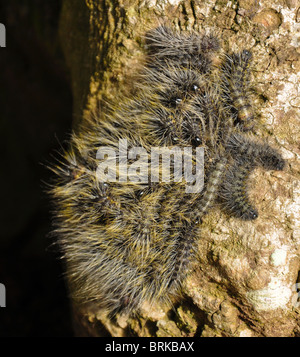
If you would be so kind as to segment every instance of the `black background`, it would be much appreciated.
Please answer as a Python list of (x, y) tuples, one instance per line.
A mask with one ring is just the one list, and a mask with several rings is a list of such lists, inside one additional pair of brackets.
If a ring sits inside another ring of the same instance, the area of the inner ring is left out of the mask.
[(51, 157), (67, 137), (71, 130), (72, 120), (72, 100), (69, 75), (60, 46), (58, 34), (58, 24), (61, 5), (60, 0), (0, 0), (0, 22), (6, 26), (6, 47), (0, 48), (0, 134), (1, 172), (0, 176), (1, 188), (0, 282), (6, 286), (6, 308), (0, 308), (0, 336), (72, 336), (69, 302), (63, 276), (63, 271), (58, 252), (52, 247), (53, 239), (49, 235), (51, 228), (51, 206), (49, 197), (45, 192), (47, 183), (51, 178), (51, 172), (44, 166), (53, 161)]

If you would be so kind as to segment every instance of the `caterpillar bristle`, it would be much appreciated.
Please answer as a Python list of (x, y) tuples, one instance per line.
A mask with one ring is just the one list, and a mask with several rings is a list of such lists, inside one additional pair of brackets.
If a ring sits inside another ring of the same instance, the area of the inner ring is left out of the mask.
[[(146, 33), (146, 67), (140, 72), (134, 99), (123, 95), (104, 111), (96, 111), (86, 118), (76, 134), (72, 136), (69, 149), (53, 168), (57, 180), (51, 191), (56, 209), (54, 220), (55, 228), (63, 258), (67, 263), (67, 276), (74, 301), (80, 304), (93, 302), (106, 311), (111, 318), (118, 313), (134, 313), (146, 302), (170, 305), (175, 297), (179, 296), (186, 277), (192, 269), (198, 240), (201, 236), (200, 224), (204, 216), (216, 205), (221, 204), (227, 213), (245, 220), (255, 219), (258, 214), (248, 200), (247, 189), (248, 176), (257, 165), (267, 169), (283, 169), (284, 161), (279, 153), (266, 143), (260, 143), (244, 132), (249, 131), (256, 120), (249, 94), (249, 65), (252, 54), (247, 50), (237, 54), (222, 53), (221, 42), (213, 33), (176, 32), (165, 26), (161, 26)], [(184, 166), (178, 165), (177, 153), (185, 153), (184, 159), (194, 164), (200, 161), (194, 156), (202, 151), (204, 155), (203, 166), (196, 166), (196, 174), (203, 170), (203, 189), (195, 192), (187, 191), (190, 177), (182, 175)], [(170, 157), (166, 166), (160, 165), (157, 172), (149, 171), (153, 148), (169, 149)], [(99, 179), (101, 173), (105, 178), (108, 173), (114, 173), (107, 181)], [(125, 157), (130, 166), (124, 169), (122, 165)]]
[(255, 165), (249, 164), (234, 163), (227, 171), (226, 176), (222, 185), (220, 189), (220, 197), (223, 201), (225, 210), (232, 215), (236, 217), (240, 218), (244, 220), (252, 220), (257, 218), (258, 214), (257, 210), (253, 207), (249, 200), (247, 193), (247, 181)]
[(238, 123), (243, 131), (248, 131), (252, 129), (254, 124), (254, 112), (251, 103), (249, 99), (250, 95), (249, 80), (249, 68), (252, 56), (251, 52), (247, 50), (244, 50), (240, 53), (234, 53), (230, 55), (227, 54), (225, 58), (225, 62), (222, 67), (222, 74), (225, 85), (224, 89), (225, 98), (235, 118), (237, 125)]

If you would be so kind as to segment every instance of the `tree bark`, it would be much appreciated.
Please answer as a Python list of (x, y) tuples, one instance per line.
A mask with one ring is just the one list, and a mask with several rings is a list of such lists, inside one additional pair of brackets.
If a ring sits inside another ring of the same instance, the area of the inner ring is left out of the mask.
[(236, 1), (218, 0), (162, 1), (92, 0), (80, 1), (64, 0), (60, 23), (60, 35), (66, 60), (70, 69), (74, 102), (74, 128), (100, 102), (104, 103), (121, 90), (130, 89), (132, 76), (143, 59), (143, 34), (163, 21), (179, 29), (191, 29), (202, 31), (207, 28), (214, 29), (222, 40), (225, 49), (236, 51), (246, 48), (253, 52), (253, 78), (255, 90), (255, 106), (261, 115), (258, 135), (278, 147), (288, 163), (283, 172), (268, 172), (256, 170), (252, 178), (253, 188), (251, 195), (259, 208), (260, 216), (255, 222), (242, 222), (233, 218), (228, 219), (216, 209), (206, 216), (199, 239), (198, 261), (197, 270), (186, 279), (183, 299), (175, 304), (174, 309), (168, 310), (159, 305), (150, 309), (145, 306), (138, 316), (118, 317), (112, 321), (94, 306), (82, 307), (73, 305), (75, 331), (82, 336), (300, 336), (300, 314), (296, 284), (299, 280), (300, 261), (299, 208), (299, 96), (300, 42), (299, 31), (300, 11), (297, 7), (297, 0), (264, 0)]

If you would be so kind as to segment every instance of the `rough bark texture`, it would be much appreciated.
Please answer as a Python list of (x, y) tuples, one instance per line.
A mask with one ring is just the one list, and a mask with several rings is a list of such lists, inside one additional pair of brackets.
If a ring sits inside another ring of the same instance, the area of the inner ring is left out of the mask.
[(185, 296), (171, 311), (159, 306), (149, 309), (146, 305), (138, 316), (117, 317), (113, 322), (94, 306), (82, 308), (74, 305), (74, 320), (78, 335), (105, 336), (300, 336), (300, 314), (296, 284), (299, 280), (300, 261), (299, 210), (299, 119), (300, 11), (296, 0), (251, 0), (229, 1), (225, 0), (197, 1), (131, 1), (91, 0), (81, 1), (64, 0), (60, 26), (60, 32), (66, 59), (71, 72), (74, 101), (74, 125), (84, 118), (85, 113), (93, 109), (98, 100), (114, 97), (114, 93), (131, 85), (129, 79), (143, 57), (143, 33), (164, 20), (178, 28), (200, 30), (207, 27), (216, 29), (222, 40), (225, 49), (237, 50), (247, 48), (253, 52), (256, 107), (261, 114), (259, 134), (261, 138), (269, 137), (269, 141), (280, 149), (288, 164), (284, 172), (268, 172), (256, 170), (252, 178), (253, 185), (252, 196), (260, 211), (260, 217), (254, 222), (248, 223), (226, 218), (219, 211), (212, 211), (205, 219), (199, 239), (198, 268), (192, 275), (187, 277), (184, 290)]

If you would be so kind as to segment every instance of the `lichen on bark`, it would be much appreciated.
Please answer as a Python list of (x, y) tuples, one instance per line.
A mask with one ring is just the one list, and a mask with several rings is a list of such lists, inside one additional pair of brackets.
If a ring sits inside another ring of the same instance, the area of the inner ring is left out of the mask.
[(104, 109), (106, 101), (112, 99), (123, 90), (130, 90), (132, 77), (143, 60), (143, 34), (160, 23), (169, 23), (175, 28), (202, 31), (208, 28), (218, 33), (226, 50), (237, 51), (246, 48), (252, 50), (254, 61), (253, 65), (254, 101), (260, 119), (256, 135), (278, 147), (288, 163), (284, 172), (267, 172), (257, 169), (252, 178), (252, 191), (251, 196), (259, 208), (260, 216), (257, 221), (249, 223), (226, 217), (216, 209), (204, 219), (199, 245), (196, 271), (186, 279), (183, 299), (177, 302), (171, 310), (161, 306), (150, 307), (146, 305), (137, 316), (119, 316), (112, 322), (95, 306), (84, 307), (74, 306), (74, 318), (78, 335), (104, 336), (257, 336), (300, 336), (299, 315), (296, 286), (299, 281), (300, 260), (299, 205), (299, 109), (300, 30), (299, 9), (295, 0), (236, 1), (232, 0), (190, 1), (130, 1), (88, 0), (84, 3), (64, 0), (60, 24), (60, 35), (67, 63), (70, 69), (74, 102), (74, 128), (100, 102)]

